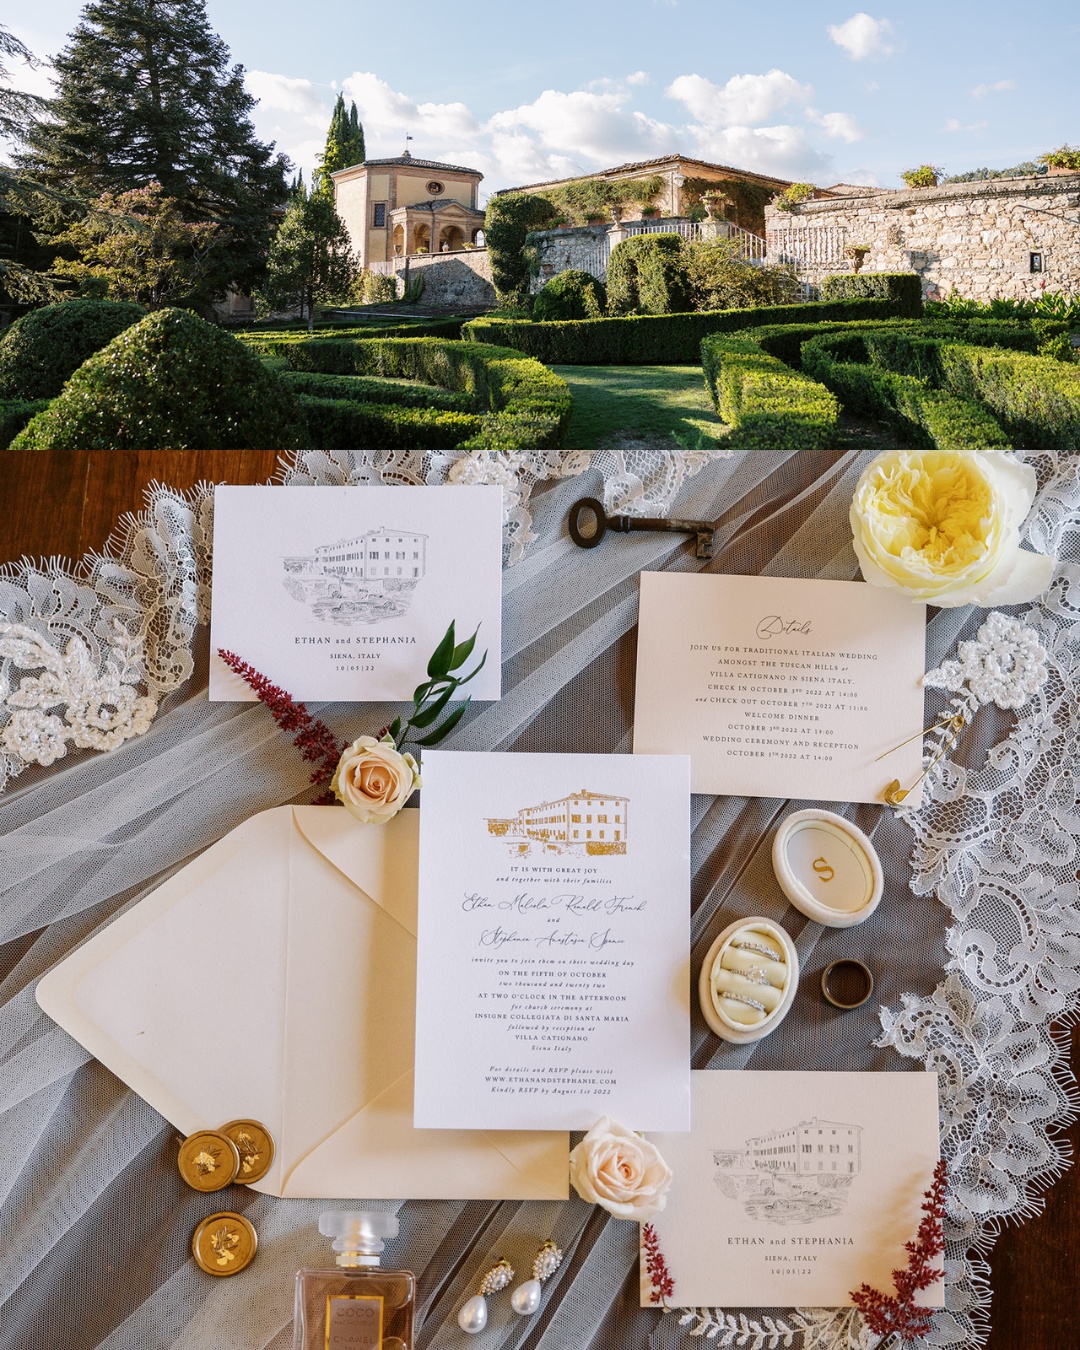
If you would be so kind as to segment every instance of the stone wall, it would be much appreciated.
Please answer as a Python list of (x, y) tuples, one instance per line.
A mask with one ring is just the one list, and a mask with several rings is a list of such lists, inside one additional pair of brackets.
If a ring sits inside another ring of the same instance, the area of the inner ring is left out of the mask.
[(539, 271), (531, 280), (531, 289), (535, 293), (554, 275), (570, 269), (582, 270), (603, 280), (611, 247), (610, 236), (617, 233), (619, 239), (624, 238), (624, 232), (603, 224), (537, 232), (530, 237), (530, 242), (536, 248)]
[[(962, 296), (984, 301), (995, 297), (1035, 298), (1046, 290), (1080, 298), (1080, 173), (1004, 179), (805, 202), (790, 212), (765, 209), (770, 262), (793, 262), (803, 277), (813, 281), (828, 273), (855, 270), (844, 250), (855, 245), (869, 248), (859, 269), (865, 272), (915, 271), (921, 276), (926, 299), (942, 299), (954, 290)], [(1039, 255), (1042, 271), (1032, 271), (1032, 254)]]
[[(422, 300), (423, 304), (470, 307), (493, 306), (497, 303), (491, 279), (491, 269), (486, 247), (447, 253), (413, 256), (408, 259), (410, 280), (422, 274), (426, 280)], [(406, 260), (402, 256), (377, 270), (393, 270), (399, 279), (399, 293), (402, 289)]]

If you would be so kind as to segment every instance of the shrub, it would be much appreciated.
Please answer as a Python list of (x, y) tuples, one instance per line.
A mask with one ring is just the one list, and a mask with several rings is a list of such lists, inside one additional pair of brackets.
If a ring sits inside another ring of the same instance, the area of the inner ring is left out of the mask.
[(77, 299), (39, 308), (25, 315), (12, 324), (0, 343), (0, 399), (30, 399), (51, 398), (59, 393), (65, 382), (84, 361), (122, 332), (141, 320), (146, 312), (140, 305), (122, 301)]
[(5, 449), (35, 414), (47, 408), (49, 404), (49, 399), (30, 400), (20, 399), (0, 400), (0, 449)]
[(724, 444), (739, 448), (822, 449), (830, 446), (834, 437), (839, 408), (836, 398), (825, 387), (764, 352), (753, 339), (706, 336), (701, 345), (704, 375), (718, 412), (734, 429)]
[(413, 408), (439, 409), (462, 412), (476, 412), (477, 399), (473, 394), (452, 391), (426, 384), (408, 383), (392, 383), (375, 378), (351, 375), (337, 375), (291, 370), (283, 357), (266, 358), (266, 364), (280, 370), (296, 394), (324, 399), (335, 399)]
[(467, 441), (482, 431), (482, 419), (479, 415), (436, 408), (396, 407), (344, 398), (317, 397), (303, 394), (299, 398), (314, 445), (327, 450), (369, 448), (446, 449)]
[(789, 268), (753, 264), (742, 257), (739, 245), (733, 239), (721, 238), (713, 241), (697, 241), (690, 244), (687, 251), (688, 273), (692, 307), (696, 310), (717, 310), (748, 308), (796, 302), (800, 289), (794, 272)]
[(939, 178), (944, 173), (944, 169), (930, 164), (924, 164), (916, 168), (903, 171), (900, 176), (910, 189), (936, 186)]
[(953, 393), (981, 400), (999, 417), (1018, 444), (1028, 448), (1080, 449), (1080, 368), (1050, 358), (960, 344), (943, 344), (940, 351), (943, 381)]
[[(932, 342), (911, 342), (902, 337), (897, 345), (888, 340), (895, 335), (878, 334), (814, 338), (802, 348), (802, 369), (829, 387), (849, 410), (885, 421), (895, 427), (911, 445), (947, 449), (1008, 448), (1010, 440), (993, 415), (976, 401), (933, 387), (932, 378), (939, 344)], [(923, 370), (923, 374), (901, 373), (879, 362), (890, 353), (904, 353), (905, 342), (908, 367)], [(860, 345), (878, 359), (862, 363), (847, 358), (857, 353)]]
[(536, 361), (522, 356), (518, 351), (483, 344), (432, 339), (369, 339), (349, 341), (316, 338), (305, 342), (282, 344), (281, 352), (293, 369), (339, 375), (372, 375), (416, 380), (474, 396), (481, 417), (479, 430), (463, 443), (470, 448), (505, 449), (561, 447), (573, 404), (567, 383)]
[(463, 336), (469, 341), (513, 348), (548, 364), (606, 365), (699, 364), (701, 339), (712, 333), (737, 331), (769, 325), (887, 319), (895, 313), (893, 301), (873, 299), (757, 308), (542, 323), (500, 320), (485, 316), (463, 325)]
[(528, 295), (532, 268), (535, 261), (534, 250), (527, 246), (527, 236), (530, 231), (541, 228), (553, 218), (556, 213), (552, 203), (542, 196), (525, 193), (509, 193), (492, 197), (486, 208), (484, 233), (495, 291), (500, 303), (522, 304)]
[(1044, 164), (1049, 168), (1059, 168), (1080, 171), (1080, 148), (1075, 148), (1067, 143), (1060, 147), (1037, 157), (1037, 162)]
[(440, 337), (454, 339), (460, 337), (464, 320), (459, 317), (446, 318), (389, 325), (349, 323), (334, 325), (317, 326), (311, 333), (306, 326), (289, 325), (279, 329), (269, 326), (243, 331), (236, 335), (242, 342), (265, 354), (276, 354), (284, 344), (304, 343), (312, 339), (353, 341), (359, 339), (405, 337)]
[(297, 448), (307, 443), (295, 396), (281, 377), (263, 366), (254, 353), (231, 335), (182, 310), (168, 309), (151, 314), (124, 332), (81, 365), (49, 408), (37, 414), (14, 440), (12, 449), (162, 449)]
[(620, 242), (611, 253), (607, 274), (608, 309), (613, 314), (647, 314), (660, 315), (687, 311), (691, 307), (687, 248), (678, 233), (636, 234)]
[(532, 317), (538, 321), (578, 320), (601, 317), (605, 312), (607, 301), (605, 286), (589, 273), (575, 269), (569, 269), (552, 277), (534, 298)]
[(798, 182), (792, 183), (777, 196), (773, 204), (778, 210), (791, 212), (797, 204), (812, 197), (815, 190), (814, 184)]
[(896, 313), (904, 317), (920, 318), (923, 308), (921, 279), (915, 272), (909, 273), (859, 273), (830, 275), (823, 278), (820, 288), (821, 299), (825, 301), (853, 298), (884, 298), (894, 302), (896, 306)]

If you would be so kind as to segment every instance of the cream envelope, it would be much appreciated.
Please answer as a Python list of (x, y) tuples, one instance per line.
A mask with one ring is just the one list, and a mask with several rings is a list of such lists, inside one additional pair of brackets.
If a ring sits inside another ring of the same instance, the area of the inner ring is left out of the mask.
[(271, 1171), (254, 1189), (278, 1196), (354, 1198), (560, 1199), (568, 1196), (566, 1133), (421, 1130), (412, 1125), (419, 811), (409, 809), (384, 826), (361, 826), (341, 807), (278, 807), (247, 820), (55, 968), (37, 986), (41, 1009), (185, 1134), (240, 1118), (260, 1120), (275, 1136), (278, 1151)]

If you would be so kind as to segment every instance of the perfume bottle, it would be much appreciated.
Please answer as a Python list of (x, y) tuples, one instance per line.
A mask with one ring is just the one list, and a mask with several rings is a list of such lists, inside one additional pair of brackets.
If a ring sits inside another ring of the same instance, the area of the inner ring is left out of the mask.
[(397, 1215), (383, 1211), (328, 1211), (320, 1216), (319, 1231), (333, 1240), (337, 1266), (326, 1269), (301, 1269), (296, 1278), (294, 1332), (294, 1350), (413, 1350), (412, 1327), (416, 1277), (408, 1270), (384, 1270), (379, 1265), (385, 1239), (396, 1237), (399, 1229)]

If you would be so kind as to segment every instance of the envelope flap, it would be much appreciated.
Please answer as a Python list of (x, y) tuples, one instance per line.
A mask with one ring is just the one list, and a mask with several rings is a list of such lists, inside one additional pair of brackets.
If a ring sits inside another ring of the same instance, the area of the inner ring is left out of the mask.
[(415, 938), (417, 930), (419, 810), (405, 810), (383, 825), (362, 825), (342, 807), (297, 806), (292, 808), (294, 821), (303, 836), (323, 857), (407, 930)]

